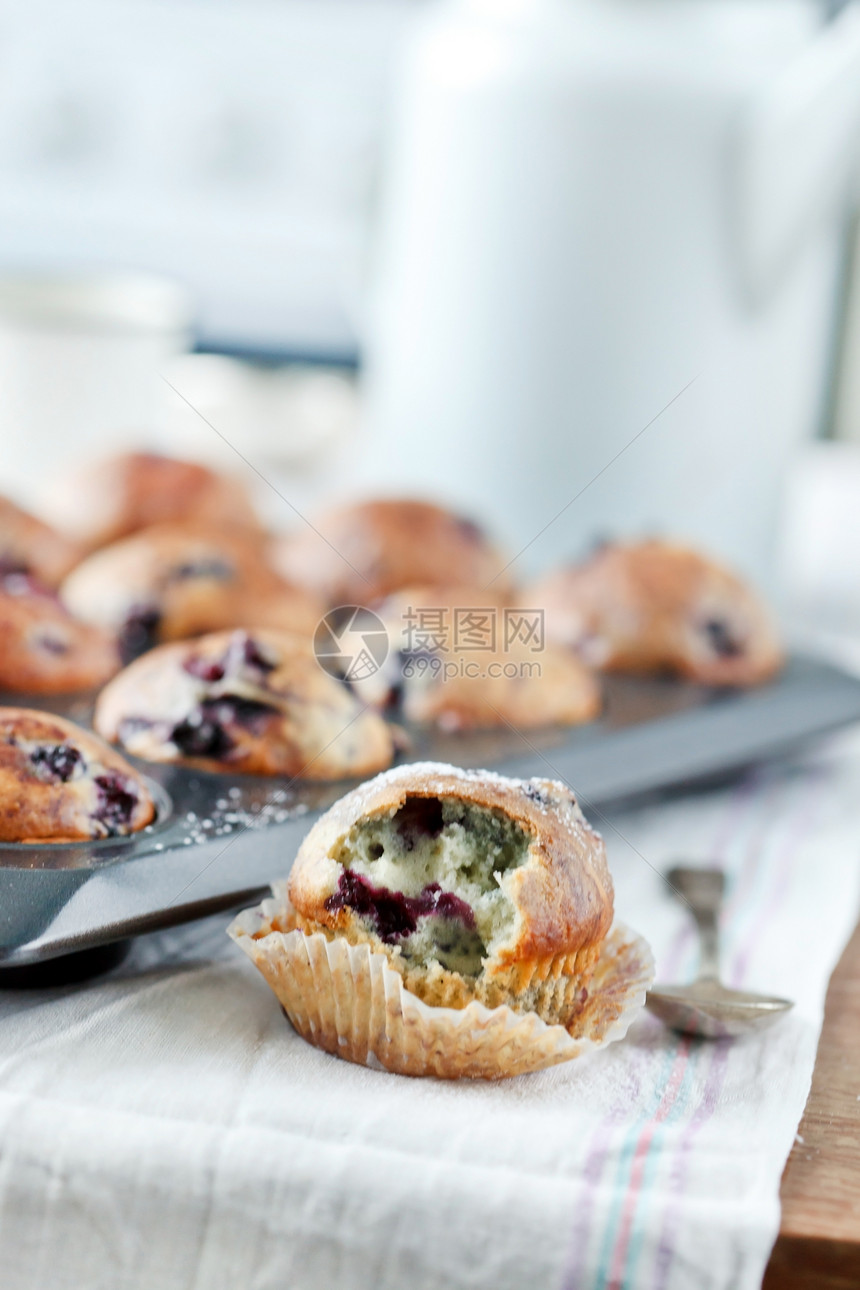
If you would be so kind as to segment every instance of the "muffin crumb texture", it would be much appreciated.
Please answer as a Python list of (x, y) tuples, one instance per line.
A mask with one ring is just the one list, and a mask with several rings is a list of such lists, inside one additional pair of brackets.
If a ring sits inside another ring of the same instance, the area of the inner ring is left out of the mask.
[(502, 813), (453, 799), (411, 796), (393, 813), (357, 823), (332, 855), (343, 868), (336, 893), (326, 901), (329, 910), (347, 907), (371, 924), (383, 943), (398, 946), (406, 963), (427, 968), (436, 961), (445, 969), (476, 977), (487, 954), (510, 938), (516, 913), (498, 879), (525, 862), (531, 835)]

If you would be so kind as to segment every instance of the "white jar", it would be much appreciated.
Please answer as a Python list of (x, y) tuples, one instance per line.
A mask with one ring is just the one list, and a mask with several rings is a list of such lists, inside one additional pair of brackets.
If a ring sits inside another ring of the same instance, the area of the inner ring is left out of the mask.
[(388, 170), (367, 349), (369, 414), (362, 469), (364, 487), (444, 494), (490, 521), (521, 556), (520, 572), (579, 552), (596, 534), (662, 532), (688, 536), (767, 581), (782, 471), (794, 446), (817, 427), (832, 338), (842, 208), (860, 131), (860, 13), (854, 5), (823, 30), (817, 6), (790, 0), (463, 0), (434, 7), (419, 26), (404, 65)]

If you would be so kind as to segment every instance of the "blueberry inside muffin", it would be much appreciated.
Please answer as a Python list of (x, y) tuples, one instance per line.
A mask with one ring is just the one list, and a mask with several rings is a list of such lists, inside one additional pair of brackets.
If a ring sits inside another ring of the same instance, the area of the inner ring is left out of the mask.
[(383, 943), (398, 947), (405, 962), (428, 969), (436, 961), (444, 968), (471, 976), (479, 975), (488, 944), (507, 930), (514, 913), (496, 877), (525, 862), (530, 834), (501, 812), (458, 800), (409, 796), (393, 815), (378, 816), (356, 824), (333, 855), (343, 867), (336, 892), (325, 901), (328, 912), (349, 909), (370, 927)]
[(303, 843), (290, 878), (289, 893), (297, 928), (368, 945), (385, 955), (409, 989), (430, 1004), (463, 1007), (473, 1000), (539, 1013), (545, 1020), (566, 1024), (587, 997), (588, 984), (613, 916), (613, 894), (601, 838), (588, 826), (569, 790), (554, 781), (520, 781), (428, 763), (402, 767), (381, 776), (342, 799), (317, 823)]
[(26, 709), (0, 708), (0, 842), (63, 842), (124, 836), (146, 827), (156, 818), (155, 806), (145, 781), (124, 759), (95, 736), (59, 717)]

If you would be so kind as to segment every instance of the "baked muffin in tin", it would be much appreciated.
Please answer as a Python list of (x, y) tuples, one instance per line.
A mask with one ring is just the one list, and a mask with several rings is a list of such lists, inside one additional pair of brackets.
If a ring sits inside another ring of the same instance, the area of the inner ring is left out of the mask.
[(435, 725), (447, 731), (502, 728), (531, 729), (554, 725), (574, 725), (596, 718), (602, 701), (597, 677), (571, 651), (545, 641), (542, 620), (531, 611), (506, 604), (506, 597), (484, 589), (465, 586), (405, 589), (386, 598), (376, 610), (387, 631), (391, 649), (381, 669), (364, 681), (353, 682), (356, 692), (368, 702), (396, 711), (408, 721)]
[(528, 602), (544, 608), (547, 638), (574, 650), (583, 661), (604, 671), (645, 675), (669, 674), (715, 686), (749, 686), (766, 680), (779, 670), (784, 658), (775, 628), (763, 603), (739, 577), (700, 553), (678, 543), (651, 539), (642, 541), (604, 544), (582, 563), (563, 568), (538, 580), (523, 593)]
[(123, 452), (83, 465), (79, 470), (68, 472), (45, 491), (46, 510), (60, 529), (88, 549), (100, 547), (155, 524), (171, 521), (193, 521), (205, 524), (258, 528), (259, 522), (247, 491), (238, 479), (215, 471), (199, 463), (181, 460), (154, 452)]
[(20, 708), (0, 708), (0, 842), (37, 843), (69, 842), (124, 836), (140, 830), (156, 820), (155, 806), (145, 781), (122, 756), (93, 734), (58, 716)]
[(272, 559), (285, 576), (315, 591), (330, 606), (350, 604), (371, 605), (388, 594), (405, 587), (447, 585), (454, 579), (479, 588), (492, 581), (502, 591), (509, 581), (500, 575), (506, 560), (479, 525), (438, 505), (414, 499), (387, 499), (359, 502), (336, 507), (315, 518), (313, 529), (309, 526), (276, 542)]
[(0, 690), (36, 694), (70, 694), (98, 687), (116, 673), (121, 665), (117, 643), (111, 633), (76, 620), (52, 593), (26, 574), (0, 571)]
[(390, 764), (395, 749), (391, 732), (377, 712), (364, 709), (346, 687), (321, 669), (309, 647), (302, 639), (266, 629), (215, 633), (200, 639), (157, 647), (130, 665), (103, 690), (97, 702), (94, 724), (101, 736), (122, 744), (127, 751), (149, 761), (178, 763), (212, 771), (238, 772), (316, 780), (329, 780), (372, 773)]
[(0, 573), (18, 573), (30, 575), (45, 587), (55, 589), (80, 559), (83, 553), (78, 545), (43, 521), (24, 510), (7, 498), (0, 497)]
[(78, 566), (60, 588), (63, 601), (78, 617), (116, 633), (126, 662), (159, 643), (233, 627), (266, 626), (310, 637), (323, 611), (319, 602), (307, 590), (289, 584), (266, 565), (258, 536), (189, 522), (154, 526), (93, 553)]

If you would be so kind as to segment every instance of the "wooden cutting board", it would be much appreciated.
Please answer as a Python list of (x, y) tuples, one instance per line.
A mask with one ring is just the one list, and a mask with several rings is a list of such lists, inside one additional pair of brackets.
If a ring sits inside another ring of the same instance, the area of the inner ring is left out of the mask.
[(860, 1285), (860, 929), (859, 925), (831, 980), (827, 996), (825, 1018), (808, 1102), (783, 1177), (781, 1191), (782, 1213), (781, 1228), (763, 1282), (763, 1290), (857, 1290)]

